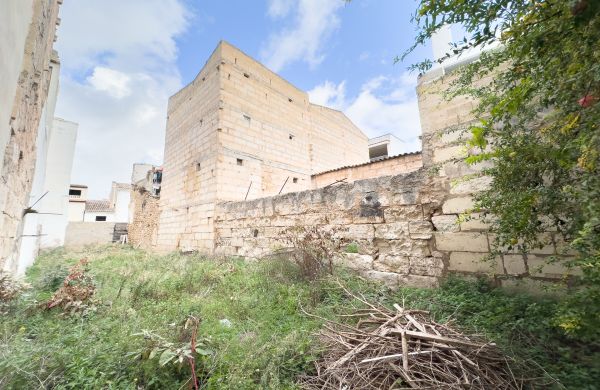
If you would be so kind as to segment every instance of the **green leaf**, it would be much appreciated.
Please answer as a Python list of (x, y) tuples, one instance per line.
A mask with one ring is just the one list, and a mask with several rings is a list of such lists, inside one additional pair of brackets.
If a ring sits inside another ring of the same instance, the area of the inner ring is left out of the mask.
[(175, 353), (170, 350), (164, 350), (159, 359), (159, 362), (160, 366), (163, 366), (167, 364), (177, 356)]

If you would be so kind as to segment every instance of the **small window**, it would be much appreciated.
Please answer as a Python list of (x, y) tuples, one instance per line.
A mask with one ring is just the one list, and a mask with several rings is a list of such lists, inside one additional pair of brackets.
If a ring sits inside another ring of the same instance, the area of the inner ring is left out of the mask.
[(293, 140), (295, 137), (293, 134), (289, 134), (289, 140)]
[(298, 178), (294, 177), (293, 179), (293, 183), (298, 183)]
[(250, 78), (250, 75), (247, 73), (242, 74), (245, 76), (243, 77)]
[(240, 166), (244, 165), (243, 164), (243, 159), (239, 159), (238, 157), (237, 161), (237, 165)]
[(106, 221), (107, 217), (105, 216), (96, 216), (95, 219), (95, 221)]
[(288, 100), (290, 103), (293, 102), (292, 98), (288, 98)]
[(74, 189), (70, 189), (69, 191), (69, 195), (72, 196), (81, 196), (81, 190)]
[(245, 119), (248, 124), (252, 123), (251, 122), (251, 117), (249, 115), (245, 114), (243, 114), (243, 118)]
[(200, 162), (196, 162), (196, 171), (200, 171), (201, 169), (201, 164)]

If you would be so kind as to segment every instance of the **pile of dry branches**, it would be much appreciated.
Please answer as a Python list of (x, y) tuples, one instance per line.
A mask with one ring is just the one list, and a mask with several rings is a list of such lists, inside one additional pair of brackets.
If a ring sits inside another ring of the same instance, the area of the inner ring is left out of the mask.
[(347, 317), (358, 318), (358, 323), (354, 326), (328, 321), (322, 333), (325, 350), (323, 357), (316, 364), (316, 375), (301, 378), (300, 384), (306, 389), (400, 389), (404, 388), (433, 389), (521, 389), (523, 384), (512, 373), (506, 358), (493, 343), (486, 343), (475, 337), (467, 336), (452, 328), (449, 323), (441, 324), (432, 321), (427, 312), (418, 310), (407, 310), (394, 304), (395, 311), (374, 305), (359, 297), (355, 297), (367, 305), (366, 309), (359, 310)]

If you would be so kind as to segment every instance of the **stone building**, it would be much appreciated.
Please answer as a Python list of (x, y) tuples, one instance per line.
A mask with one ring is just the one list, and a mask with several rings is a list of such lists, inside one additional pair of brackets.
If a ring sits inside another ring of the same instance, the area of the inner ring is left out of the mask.
[[(389, 285), (436, 286), (440, 278), (450, 273), (472, 275), (487, 274), (503, 286), (539, 290), (539, 285), (569, 280), (582, 273), (579, 269), (567, 269), (562, 261), (547, 262), (552, 256), (567, 258), (575, 254), (564, 251), (565, 245), (559, 234), (549, 231), (542, 238), (546, 245), (527, 254), (508, 252), (486, 261), (494, 239), (483, 216), (473, 212), (473, 194), (489, 185), (490, 179), (482, 174), (483, 164), (466, 166), (462, 158), (467, 151), (465, 145), (465, 131), (474, 119), (472, 112), (476, 102), (462, 96), (448, 101), (442, 97), (462, 63), (476, 59), (476, 54), (461, 62), (451, 61), (449, 66), (435, 68), (419, 78), (417, 90), (422, 131), (422, 152), (390, 156), (392, 137), (379, 137), (369, 142), (341, 113), (308, 103), (305, 95), (230, 45), (221, 42), (195, 81), (171, 98), (169, 105), (163, 185), (157, 214), (156, 203), (149, 203), (148, 195), (136, 197), (135, 208), (134, 219), (139, 227), (156, 233), (156, 238), (142, 237), (139, 245), (164, 250), (195, 250), (260, 259), (287, 244), (282, 238), (290, 228), (313, 227), (332, 232), (343, 245), (355, 244), (358, 253), (339, 252), (338, 260), (370, 278), (380, 280)], [(369, 162), (369, 145), (376, 156)]]
[(311, 188), (311, 175), (342, 166), (369, 162), (368, 139), (342, 112), (310, 103), (306, 92), (300, 90), (230, 44), (221, 41), (194, 81), (169, 99), (164, 162), (164, 176), (161, 193), (157, 250), (213, 250), (215, 206), (217, 202), (249, 199), (303, 190)]
[(156, 239), (158, 231), (159, 203), (161, 190), (162, 174), (162, 167), (154, 166), (150, 164), (138, 164), (133, 165), (132, 178), (131, 200), (129, 206), (130, 220), (128, 232), (129, 243), (136, 248), (151, 249)]
[(2, 0), (0, 6), (0, 212), (0, 268), (14, 273), (18, 270), (19, 252), (23, 234), (24, 216), (29, 213), (30, 195), (36, 162), (36, 143), (44, 111), (51, 112), (54, 108), (48, 106), (47, 99), (54, 71), (51, 64), (53, 55), (56, 27), (59, 22), (58, 13), (61, 0), (38, 1), (34, 0)]

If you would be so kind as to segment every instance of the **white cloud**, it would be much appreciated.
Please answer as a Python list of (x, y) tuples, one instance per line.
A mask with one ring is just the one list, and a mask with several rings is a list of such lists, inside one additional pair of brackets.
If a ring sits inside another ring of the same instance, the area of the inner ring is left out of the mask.
[(61, 83), (56, 115), (80, 123), (71, 181), (89, 185), (91, 197), (104, 197), (108, 195), (111, 180), (129, 182), (133, 162), (162, 163), (168, 97), (181, 88), (182, 82), (176, 65), (177, 51), (175, 37), (186, 30), (190, 15), (181, 0), (88, 0), (65, 2), (61, 9), (61, 22), (57, 47), (61, 61)]
[[(286, 28), (270, 36), (266, 44), (261, 51), (261, 57), (268, 67), (277, 72), (289, 64), (301, 60), (307, 62), (312, 68), (323, 62), (324, 56), (322, 52), (324, 43), (335, 30), (339, 28), (340, 22), (337, 12), (344, 5), (342, 0), (298, 0), (294, 10), (294, 20), (291, 28)], [(279, 0), (271, 0), (269, 4), (269, 14), (273, 17), (280, 17), (287, 14), (291, 11), (285, 8), (288, 2)]]
[(130, 95), (131, 91), (129, 87), (130, 77), (125, 74), (115, 70), (99, 66), (94, 68), (93, 74), (87, 79), (90, 85), (97, 90), (106, 92), (110, 96), (119, 99)]
[(268, 7), (268, 15), (274, 18), (281, 18), (287, 16), (293, 7), (294, 3), (294, 0), (269, 0)]
[(417, 151), (421, 149), (421, 143), (419, 139), (421, 132), (417, 99), (415, 91), (416, 81), (416, 76), (407, 73), (395, 78), (380, 76), (371, 79), (363, 84), (358, 95), (350, 99), (346, 96), (345, 87), (345, 80), (338, 84), (327, 81), (309, 91), (310, 100), (314, 103), (342, 109), (353, 122), (370, 137), (391, 133), (403, 141), (403, 152)]
[(337, 85), (327, 80), (325, 83), (317, 86), (308, 92), (310, 99), (312, 103), (321, 105), (336, 109), (343, 109), (345, 106), (346, 82), (344, 81)]

